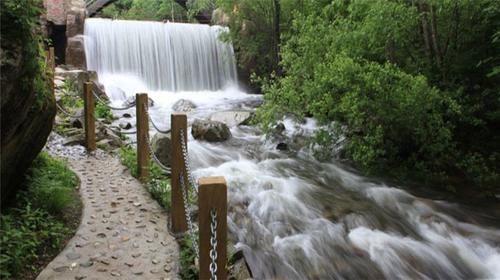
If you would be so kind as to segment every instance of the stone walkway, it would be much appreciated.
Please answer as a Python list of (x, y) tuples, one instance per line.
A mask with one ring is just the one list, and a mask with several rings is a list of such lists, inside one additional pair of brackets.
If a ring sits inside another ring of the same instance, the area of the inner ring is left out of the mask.
[(128, 170), (122, 166), (117, 158), (105, 154), (101, 152), (94, 156), (87, 156), (81, 151), (73, 154), (65, 152), (61, 154), (62, 149), (58, 150), (57, 145), (47, 148), (51, 154), (66, 157), (70, 165), (80, 178), (81, 182), (80, 193), (84, 207), (81, 223), (75, 235), (69, 242), (64, 250), (40, 273), (37, 279), (169, 279), (177, 279), (179, 248), (175, 240), (169, 233), (167, 227), (167, 214), (150, 195), (140, 182), (131, 176)]

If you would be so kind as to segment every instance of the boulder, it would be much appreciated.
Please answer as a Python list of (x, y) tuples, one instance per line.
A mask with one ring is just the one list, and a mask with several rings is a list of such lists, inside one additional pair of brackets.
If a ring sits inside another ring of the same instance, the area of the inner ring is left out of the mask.
[(66, 38), (70, 38), (75, 37), (75, 36), (84, 34), (85, 11), (85, 9), (83, 8), (73, 7), (68, 13), (66, 17)]
[[(129, 97), (124, 103), (124, 106), (128, 106), (136, 103), (135, 102), (136, 97), (134, 96)], [(150, 98), (148, 98), (148, 107), (153, 107), (154, 105), (154, 101)]]
[(170, 166), (171, 156), (171, 134), (169, 133), (167, 134), (157, 133), (153, 136), (152, 143), (152, 148), (154, 152), (155, 155), (162, 164), (166, 166)]
[(119, 126), (121, 129), (128, 130), (132, 128), (132, 124), (129, 122), (123, 122), (119, 123)]
[(56, 25), (64, 25), (66, 22), (66, 1), (64, 0), (45, 0), (44, 3), (45, 8), (46, 12), (47, 21), (53, 22)]
[(212, 114), (209, 118), (211, 121), (216, 121), (221, 122), (225, 124), (230, 127), (237, 126), (241, 124), (245, 124), (252, 118), (253, 114), (253, 112), (240, 110), (241, 111), (226, 111), (216, 112)]
[(84, 69), (86, 68), (86, 62), (84, 44), (84, 35), (78, 35), (67, 39), (66, 56), (65, 55), (66, 60), (66, 64), (79, 68)]
[(172, 105), (172, 110), (176, 112), (189, 112), (196, 108), (197, 106), (191, 101), (185, 99), (181, 99), (174, 103), (173, 107)]
[[(83, 70), (65, 70), (61, 68), (57, 68), (56, 71), (57, 76), (73, 84), (77, 93), (79, 96), (83, 96), (83, 87), (84, 83), (88, 81), (89, 77), (88, 72)], [(63, 83), (63, 88), (64, 86), (64, 81)]]
[[(8, 201), (14, 201), (15, 194), (20, 187), (26, 171), (44, 146), (51, 131), (56, 113), (55, 99), (49, 88), (48, 83), (36, 83), (35, 80), (43, 81), (45, 74), (38, 66), (38, 58), (32, 50), (38, 50), (38, 40), (30, 35), (35, 34), (39, 30), (22, 30), (23, 25), (18, 25), (6, 16), (10, 14), (7, 9), (2, 18), (2, 38), (0, 42), (1, 70), (0, 80), (1, 90), (0, 94), (1, 130), (0, 142), (1, 158), (0, 168), (1, 188), (1, 205)], [(10, 31), (4, 33), (4, 29)]]
[(191, 132), (194, 138), (201, 140), (205, 140), (209, 142), (221, 142), (227, 140), (231, 137), (231, 133), (227, 125), (221, 122), (206, 120), (202, 120), (196, 119), (192, 124), (192, 128)]

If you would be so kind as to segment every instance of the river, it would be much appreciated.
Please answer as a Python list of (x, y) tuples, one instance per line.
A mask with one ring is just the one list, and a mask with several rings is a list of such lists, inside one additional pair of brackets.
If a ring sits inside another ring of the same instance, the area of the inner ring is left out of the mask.
[[(228, 184), (228, 222), (230, 233), (237, 246), (242, 249), (256, 279), (466, 279), (478, 278), (500, 279), (500, 222), (499, 211), (483, 212), (481, 208), (413, 193), (411, 187), (391, 185), (379, 180), (362, 176), (355, 170), (335, 160), (318, 161), (309, 146), (281, 151), (276, 149), (277, 142), (263, 134), (258, 128), (250, 126), (235, 126), (231, 128), (232, 138), (224, 143), (209, 143), (195, 140), (189, 133), (189, 157), (195, 177), (208, 176), (224, 176)], [(262, 102), (262, 96), (243, 93), (235, 84), (236, 78), (231, 46), (215, 40), (220, 28), (209, 28), (205, 26), (98, 20), (87, 21), (85, 33), (93, 43), (86, 51), (89, 68), (96, 70), (112, 102), (117, 106), (137, 92), (147, 92), (155, 104), (150, 110), (153, 119), (161, 128), (169, 128), (172, 104), (182, 98), (195, 102), (197, 108), (188, 115), (189, 123), (196, 118), (204, 119), (214, 112), (236, 109), (252, 110)], [(308, 119), (302, 124), (284, 118), (286, 139), (309, 138), (319, 127), (314, 120)], [(157, 46), (145, 51), (145, 41)], [(195, 70), (201, 64), (210, 75)], [(167, 40), (176, 44), (155, 44)], [(178, 63), (180, 56), (189, 56)], [(145, 66), (146, 61), (157, 66)]]

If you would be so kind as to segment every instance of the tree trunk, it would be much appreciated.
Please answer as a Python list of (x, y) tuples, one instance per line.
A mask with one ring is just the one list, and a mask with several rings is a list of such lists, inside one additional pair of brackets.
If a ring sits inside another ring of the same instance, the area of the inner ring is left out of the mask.
[(421, 15), (421, 23), (423, 39), (424, 39), (425, 50), (428, 57), (432, 63), (433, 59), (430, 42), (429, 28), (428, 19), (427, 21), (428, 6), (425, 4), (420, 3), (419, 5), (418, 3), (418, 9)]
[(436, 17), (433, 6), (431, 5), (430, 5), (431, 25), (431, 35), (434, 50), (437, 64), (439, 69), (441, 69), (442, 63), (442, 55), (438, 40), (438, 37), (436, 23)]

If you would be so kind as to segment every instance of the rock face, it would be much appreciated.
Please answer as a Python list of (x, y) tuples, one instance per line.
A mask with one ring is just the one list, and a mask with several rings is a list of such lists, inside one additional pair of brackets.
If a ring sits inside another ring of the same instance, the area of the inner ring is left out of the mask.
[(180, 99), (172, 106), (172, 110), (178, 112), (189, 112), (196, 108), (197, 106), (192, 102), (188, 100), (184, 99)]
[[(51, 130), (56, 111), (55, 99), (49, 88), (49, 82), (45, 79), (45, 75), (39, 67), (35, 59), (37, 59), (38, 41), (33, 38), (25, 41), (20, 34), (29, 34), (30, 30), (24, 30), (19, 26), (12, 24), (3, 26), (4, 22), (16, 22), (9, 18), (9, 11), (2, 11), (2, 36), (0, 53), (1, 57), (1, 96), (0, 100), (1, 122), (1, 196), (2, 203), (10, 200), (17, 191), (27, 169), (43, 147)], [(9, 33), (4, 33), (4, 29), (9, 30), (16, 30)]]
[(82, 68), (82, 69), (86, 68), (86, 63), (84, 43), (84, 39), (83, 35), (80, 35), (69, 38), (67, 42), (66, 55), (66, 64), (71, 65), (75, 67)]
[(152, 146), (154, 153), (158, 159), (162, 164), (166, 166), (170, 166), (171, 156), (171, 136), (170, 132), (169, 134), (156, 133), (153, 137), (152, 142)]
[(196, 119), (192, 124), (192, 128), (191, 132), (194, 138), (201, 140), (205, 140), (209, 142), (221, 142), (227, 140), (231, 137), (231, 133), (227, 125), (221, 122), (206, 120), (202, 120)]
[(253, 115), (253, 113), (249, 111), (245, 111), (241, 110), (242, 111), (227, 111), (217, 112), (212, 114), (209, 119), (213, 121), (216, 121), (221, 122), (225, 124), (230, 127), (241, 125), (241, 124), (245, 124), (250, 120)]

